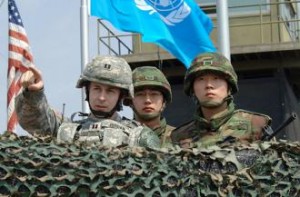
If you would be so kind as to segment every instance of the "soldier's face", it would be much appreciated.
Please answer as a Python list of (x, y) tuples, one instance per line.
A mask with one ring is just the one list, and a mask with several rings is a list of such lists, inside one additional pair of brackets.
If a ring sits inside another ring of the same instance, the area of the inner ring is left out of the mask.
[(201, 104), (202, 103), (213, 103), (211, 104), (218, 103), (222, 103), (224, 98), (225, 98), (229, 95), (227, 81), (222, 76), (211, 73), (206, 73), (208, 74), (201, 75), (196, 78), (195, 78), (193, 86), (194, 91), (195, 95)]
[(135, 93), (134, 97), (132, 101), (134, 109), (138, 119), (147, 120), (151, 120), (155, 118), (160, 117), (160, 115), (164, 107), (164, 98), (162, 93), (158, 90), (145, 88), (141, 90), (135, 91)]
[(121, 91), (120, 89), (112, 86), (99, 83), (91, 82), (90, 86), (89, 87), (89, 102), (92, 109), (96, 111), (109, 112), (115, 107), (119, 98)]

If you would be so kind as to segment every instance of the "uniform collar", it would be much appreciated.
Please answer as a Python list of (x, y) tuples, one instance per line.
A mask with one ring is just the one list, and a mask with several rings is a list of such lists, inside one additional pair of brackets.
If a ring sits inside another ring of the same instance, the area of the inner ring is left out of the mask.
[(121, 122), (122, 118), (119, 113), (115, 112), (110, 118), (99, 118), (95, 117), (92, 113), (89, 114), (89, 118), (94, 121), (96, 122), (99, 121), (107, 119), (109, 119), (119, 122)]
[(161, 117), (160, 122), (160, 126), (158, 127), (153, 129), (154, 132), (155, 130), (155, 133), (159, 136), (161, 136), (164, 132), (166, 128), (167, 125), (166, 120), (164, 117)]
[(201, 130), (217, 131), (232, 115), (235, 109), (234, 104), (231, 100), (227, 108), (223, 111), (213, 116), (210, 121), (206, 120), (203, 116), (203, 114), (200, 107), (198, 110), (194, 116), (194, 117), (196, 121), (196, 127), (200, 129)]

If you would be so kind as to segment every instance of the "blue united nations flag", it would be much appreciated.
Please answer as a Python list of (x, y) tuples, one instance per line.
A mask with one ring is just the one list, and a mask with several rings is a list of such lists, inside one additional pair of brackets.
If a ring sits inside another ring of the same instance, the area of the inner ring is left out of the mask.
[(143, 42), (149, 42), (157, 44), (168, 51), (182, 62), (187, 67), (189, 67), (193, 58), (200, 53), (205, 52), (214, 52), (216, 50), (209, 36), (212, 29), (212, 22), (208, 16), (203, 12), (193, 0), (91, 0), (91, 15), (110, 21), (115, 27), (123, 31), (141, 33)]

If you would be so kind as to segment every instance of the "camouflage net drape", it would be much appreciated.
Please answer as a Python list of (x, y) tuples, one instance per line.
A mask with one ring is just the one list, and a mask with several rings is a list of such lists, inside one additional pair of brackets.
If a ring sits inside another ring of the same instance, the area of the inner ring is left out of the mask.
[(88, 147), (76, 145), (57, 145), (48, 139), (43, 140), (26, 137), (17, 137), (13, 135), (2, 135), (0, 139), (0, 196), (122, 196), (189, 196), (270, 196), (300, 196), (300, 143), (272, 142), (265, 142), (258, 144), (212, 147), (208, 149), (189, 149), (185, 150), (177, 149), (169, 151), (163, 150), (158, 151), (141, 148), (130, 148), (126, 147), (120, 148)]

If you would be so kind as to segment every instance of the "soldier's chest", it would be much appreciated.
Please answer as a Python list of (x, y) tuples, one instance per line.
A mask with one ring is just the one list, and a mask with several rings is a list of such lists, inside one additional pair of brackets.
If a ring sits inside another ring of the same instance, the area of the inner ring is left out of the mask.
[(247, 120), (242, 119), (232, 118), (222, 125), (216, 130), (207, 129), (203, 128), (199, 130), (199, 141), (204, 142), (215, 142), (226, 138), (229, 136), (236, 138), (247, 138), (247, 137), (251, 132), (251, 122)]

